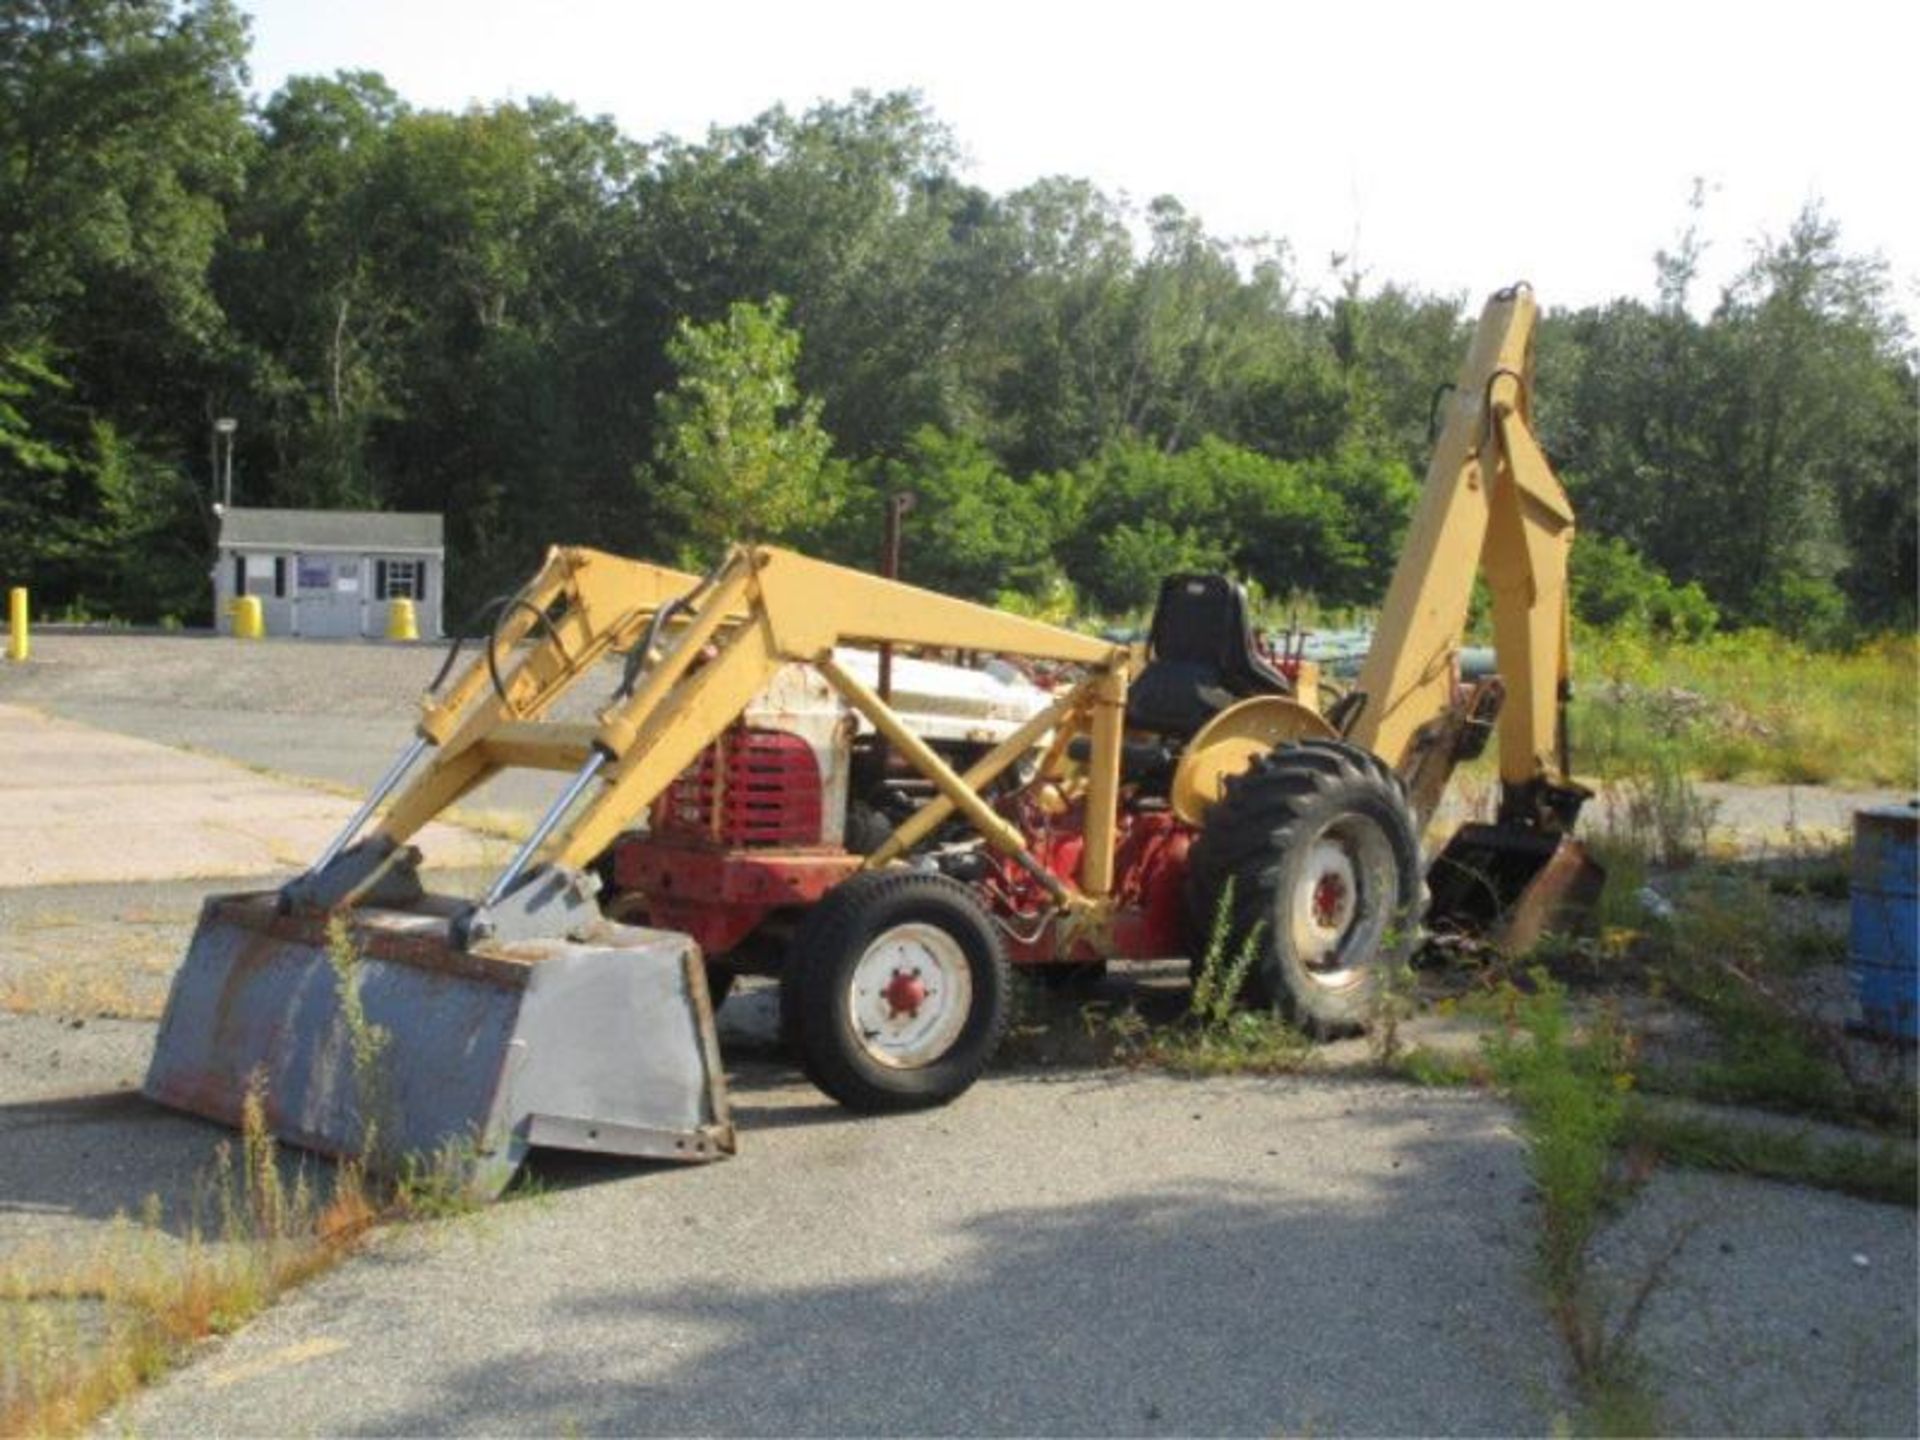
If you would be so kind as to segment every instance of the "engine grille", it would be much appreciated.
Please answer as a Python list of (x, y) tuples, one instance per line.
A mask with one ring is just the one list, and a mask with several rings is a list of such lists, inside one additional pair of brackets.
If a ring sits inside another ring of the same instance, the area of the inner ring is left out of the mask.
[(656, 801), (651, 824), (655, 835), (702, 840), (730, 848), (814, 846), (822, 843), (823, 781), (812, 749), (803, 738), (785, 731), (732, 728), (681, 774)]

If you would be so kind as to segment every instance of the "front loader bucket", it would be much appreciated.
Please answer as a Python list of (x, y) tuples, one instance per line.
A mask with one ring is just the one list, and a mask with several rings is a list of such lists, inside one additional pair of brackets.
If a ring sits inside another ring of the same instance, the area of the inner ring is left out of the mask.
[(435, 1168), (475, 1198), (493, 1198), (507, 1185), (531, 1146), (542, 1145), (684, 1161), (711, 1160), (733, 1152), (733, 1137), (700, 954), (685, 935), (610, 924), (595, 926), (582, 941), (538, 940), (460, 950), (449, 937), (458, 902), (430, 897), (404, 910), (360, 909), (332, 943), (324, 918), (280, 915), (274, 892), (209, 898), (169, 998), (143, 1092), (161, 1103), (239, 1126), (249, 1091), (258, 1091), (269, 1129), (290, 1143), (394, 1171), (411, 1162)]
[(1605, 872), (1581, 843), (1568, 836), (1509, 826), (1470, 823), (1459, 830), (1429, 868), (1428, 927), (1438, 933), (1475, 934), (1510, 956), (1524, 956), (1548, 930), (1577, 929), (1586, 922), (1605, 882)]

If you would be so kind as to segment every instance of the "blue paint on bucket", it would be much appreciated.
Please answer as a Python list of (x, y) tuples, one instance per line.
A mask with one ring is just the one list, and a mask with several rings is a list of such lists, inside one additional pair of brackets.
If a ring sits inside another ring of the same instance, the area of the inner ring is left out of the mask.
[(1913, 1043), (1920, 1033), (1920, 842), (1920, 801), (1904, 805), (1883, 806), (1856, 812), (1849, 945), (1849, 971), (1866, 1030)]

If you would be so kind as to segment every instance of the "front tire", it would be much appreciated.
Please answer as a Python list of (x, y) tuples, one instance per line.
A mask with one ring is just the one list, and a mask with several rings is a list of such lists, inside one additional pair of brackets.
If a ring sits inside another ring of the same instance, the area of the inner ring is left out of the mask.
[(854, 875), (837, 887), (810, 912), (790, 944), (782, 994), (790, 1003), (802, 1065), (809, 1078), (828, 1096), (857, 1112), (883, 1113), (939, 1106), (957, 1097), (977, 1080), (1001, 1042), (1008, 1020), (1011, 973), (997, 929), (966, 886), (942, 876), (902, 871), (872, 871)]
[(1229, 957), (1260, 927), (1245, 992), (1254, 1003), (1279, 1007), (1310, 1032), (1325, 1038), (1364, 1029), (1388, 976), (1405, 966), (1417, 941), (1424, 890), (1415, 822), (1403, 783), (1376, 755), (1339, 741), (1308, 740), (1259, 757), (1247, 772), (1229, 781), (1190, 852), (1188, 903), (1198, 933), (1206, 935), (1228, 882), (1233, 884)]

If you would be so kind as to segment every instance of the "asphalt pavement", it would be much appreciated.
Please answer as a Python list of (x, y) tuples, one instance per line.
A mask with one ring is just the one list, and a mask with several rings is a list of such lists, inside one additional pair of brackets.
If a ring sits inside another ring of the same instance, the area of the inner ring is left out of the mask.
[(1529, 1278), (1530, 1198), (1520, 1150), (1502, 1109), (1473, 1098), (1367, 1083), (1298, 1080), (1205, 1082), (1103, 1075), (988, 1080), (948, 1110), (884, 1120), (854, 1119), (776, 1069), (736, 1073), (743, 1151), (736, 1159), (684, 1171), (552, 1156), (541, 1175), (547, 1191), (474, 1218), (390, 1234), (374, 1252), (317, 1281), (116, 1416), (115, 1426), (152, 1434), (282, 1433), (959, 1434), (1541, 1433), (1569, 1409), (1558, 1343)]

